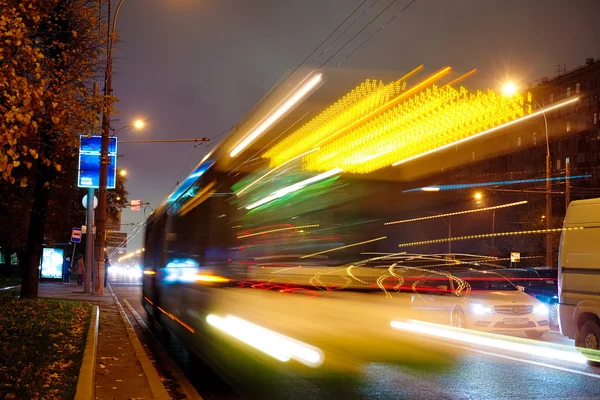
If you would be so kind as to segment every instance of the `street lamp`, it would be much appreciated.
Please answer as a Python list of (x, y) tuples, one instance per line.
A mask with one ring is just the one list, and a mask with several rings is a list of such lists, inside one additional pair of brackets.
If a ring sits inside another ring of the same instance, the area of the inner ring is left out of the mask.
[[(551, 225), (552, 217), (551, 184), (551, 160), (549, 144), (548, 124), (546, 114), (543, 110), (543, 108), (537, 101), (533, 100), (533, 103), (542, 111), (542, 115), (544, 119), (546, 144), (546, 214), (545, 212), (546, 229), (549, 230), (553, 227)], [(546, 265), (552, 267), (553, 263), (552, 244), (552, 233), (548, 232), (546, 235)], [(507, 96), (511, 96), (517, 93), (517, 87), (515, 83), (511, 82), (507, 82), (503, 85), (502, 90), (503, 94)]]
[(138, 119), (134, 121), (133, 122), (133, 123), (125, 125), (114, 131), (112, 135), (116, 136), (118, 132), (127, 128), (133, 127), (134, 129), (139, 130), (143, 129), (145, 127), (145, 123), (142, 119)]
[(479, 200), (483, 199), (481, 198), (483, 197), (481, 192), (476, 192), (474, 196), (475, 200), (479, 201)]
[(508, 96), (512, 96), (516, 94), (517, 92), (517, 87), (515, 83), (513, 82), (507, 82), (503, 85), (502, 90), (503, 95)]
[(127, 175), (127, 171), (125, 169), (121, 169), (123, 170), (120, 170), (119, 174), (121, 175), (119, 176), (125, 177)]

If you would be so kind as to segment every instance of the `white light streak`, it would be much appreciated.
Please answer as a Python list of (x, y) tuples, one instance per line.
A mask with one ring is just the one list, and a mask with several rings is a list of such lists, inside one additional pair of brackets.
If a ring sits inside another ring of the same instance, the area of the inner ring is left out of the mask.
[(242, 193), (263, 179), (272, 173), (291, 162), (306, 155), (315, 151), (317, 151), (321, 148), (318, 147), (313, 149), (312, 149), (305, 152), (297, 156), (270, 170), (266, 173), (257, 179), (240, 190), (235, 194), (238, 196), (242, 194)]
[(515, 352), (532, 356), (548, 358), (559, 361), (566, 361), (581, 364), (586, 364), (587, 358), (573, 348), (565, 346), (541, 344), (532, 340), (512, 338), (500, 335), (489, 333), (475, 332), (465, 329), (450, 327), (421, 321), (409, 320), (407, 322), (395, 321), (390, 322), (391, 327), (400, 330), (427, 335), (450, 340)]
[(284, 188), (280, 189), (265, 197), (245, 207), (250, 210), (267, 203), (284, 196), (288, 194), (301, 189), (311, 184), (328, 178), (342, 172), (342, 169), (338, 168), (335, 168), (331, 170), (307, 179), (297, 183)]
[(322, 81), (322, 74), (319, 73), (313, 77), (263, 121), (256, 127), (231, 150), (230, 155), (233, 158), (246, 148), (252, 142), (265, 132), (307, 95)]
[(323, 363), (324, 359), (322, 351), (317, 348), (278, 333), (259, 326), (237, 317), (228, 315), (224, 318), (211, 314), (206, 319), (209, 324), (282, 362), (286, 362), (292, 359), (310, 367), (318, 367)]

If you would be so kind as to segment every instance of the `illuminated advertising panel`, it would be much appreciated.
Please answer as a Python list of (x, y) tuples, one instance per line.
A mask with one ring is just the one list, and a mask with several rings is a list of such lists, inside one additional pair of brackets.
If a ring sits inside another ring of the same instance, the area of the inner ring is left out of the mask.
[(61, 279), (63, 275), (64, 249), (58, 248), (43, 248), (43, 251), (41, 265), (41, 278), (54, 279)]

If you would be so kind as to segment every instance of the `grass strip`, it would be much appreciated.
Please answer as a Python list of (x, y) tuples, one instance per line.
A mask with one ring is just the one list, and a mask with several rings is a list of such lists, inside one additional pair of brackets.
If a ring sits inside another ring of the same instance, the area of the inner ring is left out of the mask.
[(76, 391), (77, 379), (82, 360), (86, 337), (91, 317), (92, 305), (87, 303), (48, 299), (19, 299), (9, 295), (0, 295), (0, 399), (73, 399)]

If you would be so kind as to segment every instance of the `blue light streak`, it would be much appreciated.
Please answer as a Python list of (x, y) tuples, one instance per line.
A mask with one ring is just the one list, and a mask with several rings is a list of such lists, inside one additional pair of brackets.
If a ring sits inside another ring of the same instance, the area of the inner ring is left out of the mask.
[(199, 178), (213, 165), (214, 161), (207, 161), (207, 162), (199, 164), (177, 188), (169, 196), (169, 197), (163, 202), (167, 204), (175, 201), (185, 193)]
[(536, 183), (550, 181), (559, 181), (568, 179), (578, 179), (591, 177), (590, 173), (585, 175), (581, 175), (566, 177), (541, 178), (531, 179), (492, 182), (474, 183), (460, 184), (444, 185), (423, 187), (404, 190), (403, 193), (410, 192), (422, 191), (435, 192), (447, 190), (455, 190), (471, 188), (517, 184), (526, 183)]

